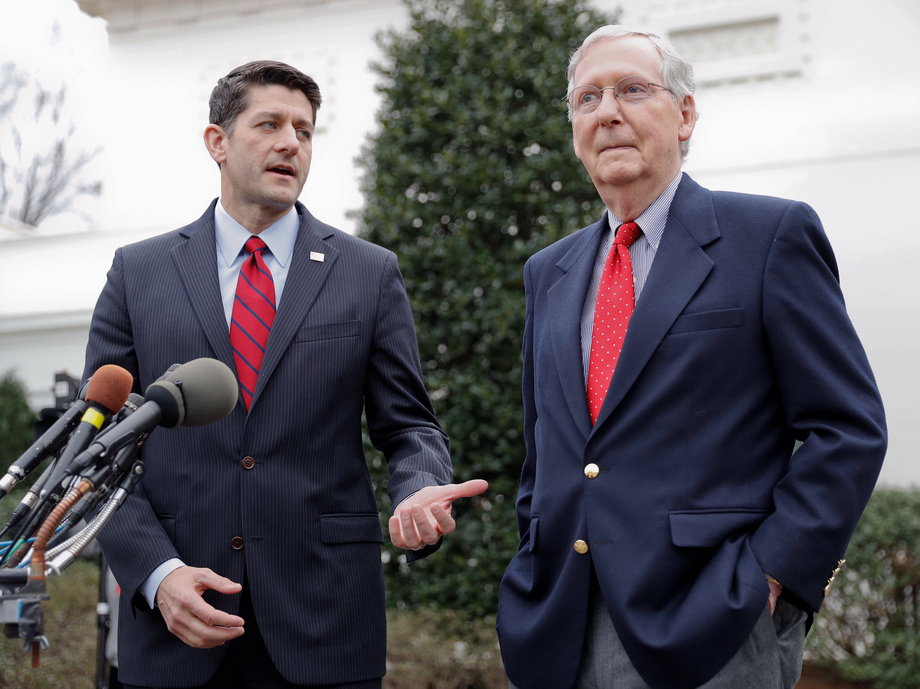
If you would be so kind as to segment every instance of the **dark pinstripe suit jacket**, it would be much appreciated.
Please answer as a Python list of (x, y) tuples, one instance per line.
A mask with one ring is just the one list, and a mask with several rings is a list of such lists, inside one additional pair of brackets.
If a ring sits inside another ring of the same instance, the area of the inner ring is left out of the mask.
[[(173, 556), (241, 582), (245, 572), (259, 626), (277, 669), (293, 684), (327, 684), (351, 682), (382, 676), (385, 669), (384, 590), (380, 557), (382, 531), (362, 444), (361, 416), (365, 412), (373, 443), (387, 456), (390, 474), (388, 489), (395, 504), (422, 486), (449, 483), (451, 472), (447, 441), (434, 416), (421, 374), (412, 315), (394, 253), (320, 223), (298, 203), (301, 227), (249, 414), (241, 402), (226, 419), (204, 427), (155, 430), (143, 448), (147, 475), (99, 539), (122, 589), (119, 638), (119, 678), (133, 685), (192, 686), (206, 682), (219, 664), (225, 649), (190, 649), (167, 630), (158, 611), (149, 609), (137, 589), (155, 566)], [(140, 392), (172, 365), (200, 357), (214, 357), (233, 367), (228, 331), (218, 286), (212, 205), (199, 220), (181, 229), (118, 250), (93, 316), (86, 359), (86, 376), (104, 364), (119, 364), (133, 373)], [(217, 607), (235, 614), (240, 597), (209, 594), (205, 597)], [(256, 459), (252, 470), (240, 465), (247, 455)], [(235, 536), (244, 539), (241, 550), (230, 546)], [(311, 251), (325, 258), (311, 261)]]

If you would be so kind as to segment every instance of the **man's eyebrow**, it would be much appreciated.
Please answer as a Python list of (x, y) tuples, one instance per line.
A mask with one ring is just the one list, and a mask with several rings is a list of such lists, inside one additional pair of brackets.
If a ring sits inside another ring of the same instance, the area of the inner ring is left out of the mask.
[[(281, 120), (286, 118), (286, 116), (280, 112), (270, 111), (259, 111), (253, 114), (254, 121), (275, 120)], [(298, 118), (293, 121), (294, 126), (305, 126), (311, 130), (315, 127), (313, 121), (305, 118)]]

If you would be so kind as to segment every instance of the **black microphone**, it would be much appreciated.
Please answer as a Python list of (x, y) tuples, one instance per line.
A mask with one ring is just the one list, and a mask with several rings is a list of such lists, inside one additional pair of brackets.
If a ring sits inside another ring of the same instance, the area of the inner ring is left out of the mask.
[(4, 496), (42, 462), (45, 458), (56, 453), (61, 448), (88, 408), (88, 404), (82, 399), (78, 399), (16, 460), (9, 467), (6, 474), (0, 481), (0, 497)]
[[(66, 540), (70, 530), (95, 508), (99, 501), (106, 497), (111, 489), (110, 486), (118, 483), (131, 466), (141, 446), (140, 443), (131, 447), (125, 446), (114, 457), (112, 463), (80, 474), (78, 478), (87, 478), (96, 488), (82, 498), (68, 513), (59, 526), (55, 535), (48, 543), (49, 549)], [(112, 417), (111, 423), (98, 434), (97, 438), (103, 435), (116, 424), (122, 421), (139, 408), (144, 402), (144, 398), (136, 393), (131, 393), (120, 412)], [(178, 367), (177, 363), (173, 368)]]
[(89, 380), (85, 398), (89, 405), (56, 462), (56, 467), (41, 492), (42, 497), (49, 493), (59, 493), (59, 483), (71, 473), (70, 466), (74, 458), (86, 449), (104, 424), (125, 406), (133, 385), (133, 375), (121, 366), (108, 364), (100, 367)]
[(120, 411), (112, 417), (110, 423), (99, 431), (96, 437), (100, 437), (112, 429), (116, 425), (125, 419), (137, 410), (146, 401), (142, 395), (132, 392), (128, 397)]
[(238, 396), (238, 384), (234, 373), (224, 364), (216, 359), (200, 358), (181, 365), (163, 378), (151, 384), (145, 392), (145, 402), (129, 416), (100, 434), (88, 448), (74, 459), (73, 464), (76, 473), (84, 470), (94, 463), (104, 461), (113, 456), (125, 445), (138, 442), (157, 426), (171, 428), (178, 425), (195, 426), (211, 423), (227, 416), (236, 405)]

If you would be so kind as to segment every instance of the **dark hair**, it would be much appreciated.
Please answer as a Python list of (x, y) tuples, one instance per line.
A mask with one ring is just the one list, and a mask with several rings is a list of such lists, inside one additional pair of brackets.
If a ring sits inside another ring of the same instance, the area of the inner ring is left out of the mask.
[(314, 121), (322, 100), (319, 88), (313, 79), (300, 71), (282, 62), (270, 60), (261, 60), (247, 63), (232, 70), (224, 77), (219, 80), (211, 93), (209, 101), (209, 122), (231, 131), (237, 117), (247, 108), (247, 91), (253, 85), (278, 85), (302, 92), (312, 105)]

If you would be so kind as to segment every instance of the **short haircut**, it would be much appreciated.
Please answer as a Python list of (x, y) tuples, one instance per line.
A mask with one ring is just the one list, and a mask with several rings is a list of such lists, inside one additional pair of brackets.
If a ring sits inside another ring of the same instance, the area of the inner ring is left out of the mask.
[(282, 62), (270, 60), (261, 60), (247, 63), (232, 70), (224, 77), (220, 79), (212, 91), (209, 100), (209, 123), (220, 126), (230, 133), (237, 118), (247, 107), (247, 94), (250, 87), (254, 85), (263, 86), (280, 85), (303, 93), (312, 106), (314, 123), (322, 101), (319, 87), (312, 78), (298, 70)]
[[(679, 100), (688, 95), (692, 96), (695, 90), (695, 81), (692, 65), (679, 54), (670, 41), (655, 33), (635, 29), (621, 25), (606, 25), (598, 28), (586, 37), (579, 48), (571, 55), (567, 70), (567, 94), (575, 87), (574, 75), (588, 47), (603, 39), (630, 36), (637, 36), (645, 38), (651, 42), (661, 57), (660, 74), (665, 86), (670, 90), (674, 98)], [(682, 157), (686, 157), (689, 147), (689, 141), (682, 141), (681, 146)], [(571, 104), (568, 104), (568, 114), (570, 121), (572, 117)]]

